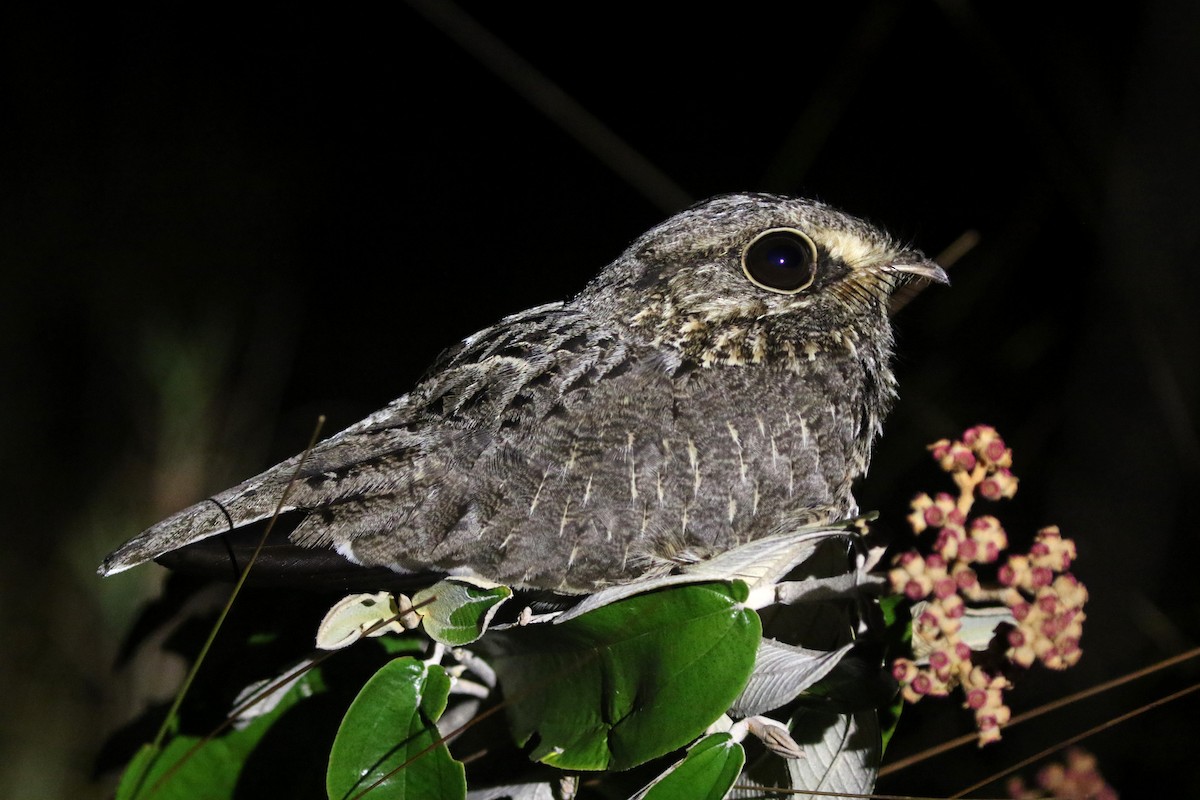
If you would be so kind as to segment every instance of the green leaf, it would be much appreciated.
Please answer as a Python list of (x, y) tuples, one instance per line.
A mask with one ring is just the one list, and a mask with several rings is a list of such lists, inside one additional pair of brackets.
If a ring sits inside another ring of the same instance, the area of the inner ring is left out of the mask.
[(878, 713), (881, 732), (881, 756), (886, 750), (892, 737), (896, 731), (904, 705), (903, 697), (898, 693), (889, 705), (880, 709)]
[(132, 800), (152, 797), (156, 800), (226, 800), (234, 797), (246, 762), (277, 720), (303, 699), (326, 690), (319, 672), (311, 671), (301, 676), (286, 692), (274, 707), (240, 730), (233, 730), (206, 742), (199, 736), (175, 736), (156, 754), (151, 745), (143, 745), (125, 771), (117, 790), (116, 800)]
[(885, 627), (891, 628), (898, 623), (901, 627), (899, 636), (903, 636), (903, 631), (909, 628), (911, 617), (901, 606), (905, 601), (905, 596), (897, 594), (891, 594), (880, 597), (878, 603), (883, 619)]
[(745, 753), (740, 743), (734, 741), (729, 733), (718, 733), (704, 737), (689, 749), (685, 758), (671, 767), (635, 796), (633, 800), (721, 800), (728, 792), (738, 777), (745, 762)]
[(744, 583), (738, 581), (674, 587), (621, 600), (558, 625), (534, 625), (503, 632), (487, 639), (506, 699), (509, 721), (519, 746), (538, 738), (530, 758), (564, 769), (580, 770), (627, 769), (675, 750), (696, 738), (727, 709), (742, 690), (753, 667), (762, 629), (757, 614), (744, 605), (749, 591)]
[(499, 606), (512, 596), (512, 590), (506, 586), (483, 587), (455, 578), (447, 578), (419, 592), (413, 597), (413, 603), (422, 620), (425, 632), (434, 640), (448, 646), (461, 646), (475, 641), (481, 637)]
[(326, 789), (331, 800), (347, 800), (370, 789), (369, 800), (464, 798), (467, 793), (463, 765), (451, 757), (434, 724), (445, 708), (451, 681), (441, 667), (406, 657), (390, 661), (368, 681), (348, 710), (339, 729), (330, 755)]
[[(903, 595), (885, 595), (878, 600), (884, 623), (884, 641), (885, 647), (883, 663), (885, 671), (890, 670), (893, 661), (898, 657), (910, 657), (912, 624), (911, 605)], [(886, 749), (897, 728), (904, 705), (903, 698), (893, 688), (893, 695), (890, 702), (879, 709), (879, 722), (881, 730), (881, 755)]]

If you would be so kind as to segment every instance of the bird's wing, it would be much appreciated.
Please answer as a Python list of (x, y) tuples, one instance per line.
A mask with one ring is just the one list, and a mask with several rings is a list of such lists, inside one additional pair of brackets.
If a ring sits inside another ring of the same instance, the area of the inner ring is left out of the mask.
[[(341, 545), (365, 533), (378, 533), (383, 527), (401, 524), (419, 508), (451, 500), (440, 490), (452, 473), (471, 469), (476, 458), (502, 433), (534, 425), (548, 414), (574, 386), (597, 380), (623, 358), (624, 344), (608, 329), (594, 325), (567, 304), (555, 303), (517, 314), (471, 336), (443, 355), (415, 390), (313, 448), (305, 459), (295, 456), (242, 483), (194, 505), (150, 527), (108, 556), (100, 567), (101, 574), (114, 574), (178, 548), (271, 517), (277, 510), (311, 512), (292, 537), (304, 545)], [(428, 523), (437, 525), (436, 512)]]

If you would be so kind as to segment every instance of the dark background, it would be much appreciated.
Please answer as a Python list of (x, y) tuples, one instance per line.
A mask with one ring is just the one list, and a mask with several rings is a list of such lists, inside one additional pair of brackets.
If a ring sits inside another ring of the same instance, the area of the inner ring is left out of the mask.
[[(1057, 522), (1081, 550), (1076, 572), (1092, 591), (1081, 665), (1062, 676), (1035, 671), (1010, 696), (1018, 711), (1183, 650), (1197, 640), (1196, 536), (1184, 506), (1199, 490), (1197, 216), (1200, 179), (1200, 6), (1186, 0), (1151, 0), (1106, 16), (1095, 5), (941, 2), (739, 3), (710, 15), (696, 7), (467, 4), (473, 19), (562, 90), (544, 97), (562, 115), (576, 102), (683, 189), (659, 188), (638, 165), (612, 169), (506, 83), (521, 70), (487, 68), (410, 4), (315, 7), (287, 4), (226, 13), (210, 5), (134, 11), (7, 8), (0, 13), (0, 401), (6, 518), (0, 547), (0, 687), (0, 796), (37, 798), (103, 796), (89, 772), (100, 742), (180, 673), (168, 657), (144, 674), (113, 673), (116, 648), (139, 606), (157, 593), (164, 570), (149, 566), (102, 582), (93, 571), (106, 552), (154, 520), (301, 449), (319, 412), (336, 431), (406, 390), (441, 349), (507, 313), (570, 295), (636, 236), (686, 201), (732, 190), (771, 190), (815, 196), (881, 223), (934, 255), (971, 230), (980, 243), (952, 267), (953, 287), (928, 290), (897, 317), (901, 399), (859, 498), (899, 537), (912, 491), (943, 489), (922, 445), (986, 420), (1013, 444), (1022, 492), (1000, 515), (1020, 545), (1041, 525)], [(880, 790), (942, 796), (1101, 721), (1195, 681), (1197, 669), (1186, 666), (1017, 729), (980, 755), (969, 747), (881, 782)], [(1194, 697), (1087, 740), (1105, 774), (1129, 798), (1172, 787), (1196, 797)], [(970, 729), (967, 713), (946, 702), (905, 715), (893, 750), (898, 754)]]

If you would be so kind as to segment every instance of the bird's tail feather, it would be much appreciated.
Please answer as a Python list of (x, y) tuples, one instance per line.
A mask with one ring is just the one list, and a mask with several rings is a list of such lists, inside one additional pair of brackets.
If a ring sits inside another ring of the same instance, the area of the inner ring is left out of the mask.
[[(191, 506), (146, 529), (106, 557), (97, 571), (104, 576), (115, 574), (189, 544), (268, 518), (275, 513), (291, 473), (286, 462), (208, 499)], [(285, 505), (280, 511), (294, 511), (295, 505)]]

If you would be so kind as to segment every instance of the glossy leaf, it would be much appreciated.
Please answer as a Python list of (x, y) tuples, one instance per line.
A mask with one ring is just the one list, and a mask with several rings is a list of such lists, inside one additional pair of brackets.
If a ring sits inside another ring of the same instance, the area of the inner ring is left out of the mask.
[(728, 792), (738, 777), (745, 762), (745, 753), (740, 743), (734, 741), (729, 733), (718, 733), (704, 737), (689, 749), (684, 759), (671, 767), (635, 796), (633, 800), (721, 800)]
[(492, 663), (498, 673), (515, 739), (521, 746), (538, 737), (530, 757), (561, 768), (576, 770), (626, 769), (665, 754), (694, 740), (731, 705), (750, 675), (762, 632), (757, 614), (744, 605), (749, 590), (739, 581), (676, 587), (624, 599), (558, 625), (537, 625), (505, 631), (484, 641), (492, 644)]
[(447, 578), (413, 595), (413, 603), (422, 619), (424, 630), (435, 641), (451, 646), (461, 646), (475, 641), (481, 637), (499, 606), (512, 596), (512, 590), (505, 586), (481, 586), (471, 582), (455, 578)]
[(450, 682), (443, 668), (406, 657), (390, 661), (368, 681), (346, 713), (330, 754), (326, 788), (331, 800), (346, 800), (370, 789), (370, 800), (438, 800), (467, 796), (463, 765), (451, 757), (434, 724), (445, 708)]

